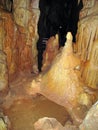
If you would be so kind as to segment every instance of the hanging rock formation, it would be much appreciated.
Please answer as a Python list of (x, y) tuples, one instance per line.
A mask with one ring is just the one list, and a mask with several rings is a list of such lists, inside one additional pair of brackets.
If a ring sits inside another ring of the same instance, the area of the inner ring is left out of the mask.
[(88, 86), (94, 89), (98, 89), (98, 59), (97, 61), (98, 57), (98, 1), (96, 0), (93, 1), (89, 0), (85, 1), (85, 0), (83, 1), (84, 7), (81, 12), (80, 15), (80, 20), (78, 25), (77, 40), (77, 51), (80, 56), (82, 63), (81, 75), (87, 85)]

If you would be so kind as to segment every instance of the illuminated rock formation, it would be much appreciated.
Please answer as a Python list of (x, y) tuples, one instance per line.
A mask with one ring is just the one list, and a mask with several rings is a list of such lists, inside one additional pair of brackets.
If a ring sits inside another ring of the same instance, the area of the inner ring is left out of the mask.
[(80, 15), (80, 20), (78, 25), (77, 38), (77, 52), (80, 56), (82, 63), (81, 75), (87, 85), (88, 86), (95, 89), (98, 89), (98, 65), (97, 61), (98, 57), (97, 54), (98, 56), (98, 40), (97, 42), (98, 38), (98, 1), (96, 0), (92, 1), (90, 0), (86, 0), (88, 1), (83, 1), (84, 7), (81, 12)]
[(96, 40), (93, 44), (91, 55), (91, 57), (89, 61), (85, 64), (84, 65), (84, 69), (83, 74), (84, 80), (87, 84), (89, 86), (93, 88), (94, 89), (98, 89), (98, 40)]
[[(80, 61), (77, 56), (73, 53), (72, 42), (72, 37), (71, 33), (68, 33), (67, 36), (67, 42), (66, 42), (64, 47), (62, 50), (56, 57), (48, 69), (44, 74), (38, 75), (40, 76), (36, 78), (38, 79), (32, 81), (31, 91), (38, 93), (40, 93), (49, 99), (55, 102), (60, 105), (64, 106), (71, 116), (74, 121), (74, 122), (78, 122), (78, 123), (82, 121), (81, 119), (83, 118), (83, 113), (86, 113), (82, 111), (81, 105), (88, 107), (88, 106), (92, 104), (91, 98), (90, 98), (89, 94), (85, 93), (83, 88), (84, 84), (82, 83), (79, 75)], [(78, 114), (81, 113), (80, 115)]]
[[(82, 92), (81, 83), (80, 83), (77, 75), (75, 71), (75, 68), (80, 65), (79, 59), (73, 54), (72, 45), (72, 38), (70, 34), (68, 33), (67, 37), (67, 41), (66, 44), (62, 50), (62, 52), (58, 55), (57, 56), (55, 60), (53, 61), (52, 65), (48, 71), (43, 75), (42, 74), (42, 78), (41, 85), (42, 85), (41, 90), (43, 94), (47, 95), (52, 98), (52, 96), (57, 100), (56, 94), (57, 95), (59, 95), (58, 100), (61, 103), (64, 103), (69, 105), (69, 107), (71, 107), (70, 105), (75, 105), (77, 104), (75, 98), (76, 100), (76, 94), (78, 97), (77, 93), (80, 94)], [(80, 91), (76, 91), (77, 88)], [(54, 95), (56, 96), (53, 96)], [(62, 99), (62, 102), (61, 101)]]

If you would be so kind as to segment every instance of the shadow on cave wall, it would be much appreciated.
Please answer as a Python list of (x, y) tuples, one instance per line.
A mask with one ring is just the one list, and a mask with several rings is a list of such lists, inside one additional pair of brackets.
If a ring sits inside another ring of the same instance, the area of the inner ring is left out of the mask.
[(40, 0), (39, 3), (40, 15), (38, 23), (38, 29), (39, 39), (37, 44), (38, 54), (38, 67), (39, 71), (41, 71), (42, 63), (42, 58), (43, 52), (45, 49), (46, 45), (46, 41), (52, 36), (53, 36), (58, 33), (59, 35), (59, 46), (64, 46), (65, 40), (66, 42), (66, 37), (65, 37), (68, 31), (70, 31), (72, 33), (73, 37), (73, 42), (75, 42), (75, 37), (77, 30), (77, 25), (79, 18), (79, 13), (83, 6), (82, 0), (78, 3), (78, 0)]

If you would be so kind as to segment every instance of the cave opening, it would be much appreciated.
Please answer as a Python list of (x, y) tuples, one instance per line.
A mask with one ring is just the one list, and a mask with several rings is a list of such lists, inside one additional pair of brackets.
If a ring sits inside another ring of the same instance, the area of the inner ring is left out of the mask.
[(41, 72), (42, 62), (43, 57), (43, 53), (46, 47), (46, 43), (48, 39), (52, 36), (56, 36), (54, 35), (57, 34), (59, 35), (59, 47), (64, 46), (64, 44), (66, 40), (66, 35), (69, 30), (72, 33), (73, 37), (73, 42), (76, 42), (76, 38), (75, 38), (77, 31), (77, 25), (79, 18), (79, 13), (83, 6), (82, 0), (49, 0), (40, 0), (39, 3), (40, 15), (38, 23), (38, 31), (39, 39), (37, 43), (38, 55), (38, 66), (39, 72)]

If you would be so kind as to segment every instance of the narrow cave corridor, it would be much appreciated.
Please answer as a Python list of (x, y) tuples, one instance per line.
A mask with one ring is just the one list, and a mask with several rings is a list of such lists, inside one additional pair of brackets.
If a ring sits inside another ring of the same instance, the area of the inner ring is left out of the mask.
[(73, 36), (73, 42), (76, 42), (76, 40), (77, 26), (79, 18), (79, 13), (83, 6), (82, 0), (78, 3), (78, 0), (45, 0), (40, 0), (39, 3), (40, 15), (38, 23), (38, 29), (39, 39), (37, 44), (38, 54), (38, 65), (39, 71), (41, 71), (42, 63), (43, 51), (44, 51), (46, 47), (46, 43), (48, 39), (52, 36), (55, 36), (57, 33), (59, 36), (59, 47), (64, 46), (66, 40), (66, 36), (67, 32), (71, 32)]
[(98, 130), (98, 0), (0, 0), (0, 130), (67, 130)]

